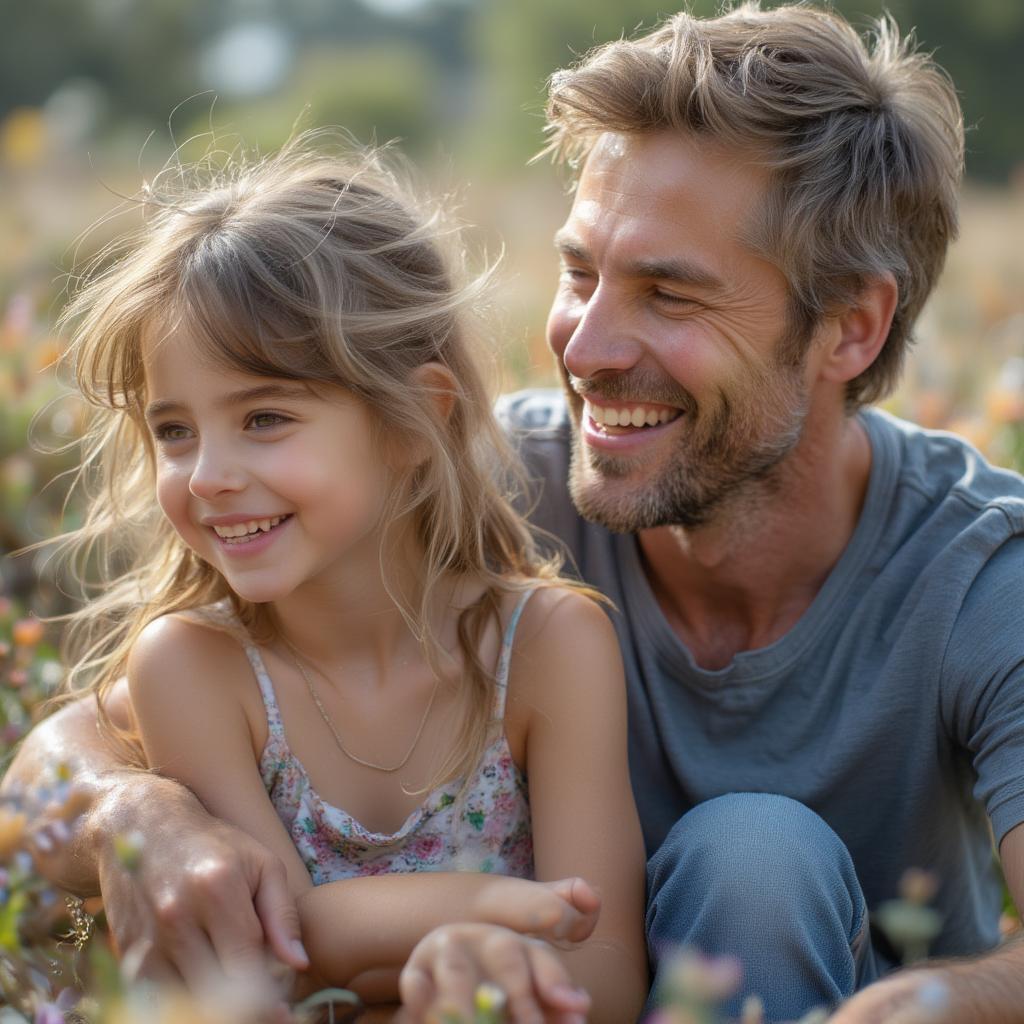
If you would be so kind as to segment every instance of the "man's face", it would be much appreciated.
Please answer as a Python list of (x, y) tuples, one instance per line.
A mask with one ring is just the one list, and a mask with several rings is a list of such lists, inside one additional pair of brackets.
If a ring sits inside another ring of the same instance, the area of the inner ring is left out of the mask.
[(744, 235), (753, 225), (768, 179), (747, 153), (679, 134), (603, 135), (585, 164), (568, 220), (555, 238), (563, 262), (560, 283), (548, 320), (548, 341), (560, 363), (576, 432), (569, 485), (581, 514), (614, 530), (625, 532), (666, 525), (699, 526), (757, 482), (768, 480), (799, 440), (810, 397), (803, 366), (781, 363), (787, 328), (787, 284), (780, 270), (754, 253)]

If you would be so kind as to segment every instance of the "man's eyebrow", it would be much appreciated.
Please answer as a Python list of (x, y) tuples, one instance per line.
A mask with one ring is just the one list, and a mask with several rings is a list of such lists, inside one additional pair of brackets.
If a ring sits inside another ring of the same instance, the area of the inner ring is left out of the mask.
[[(241, 389), (231, 392), (218, 399), (217, 406), (222, 408), (265, 400), (311, 398), (312, 392), (303, 382), (274, 382)], [(186, 404), (174, 399), (162, 399), (153, 402), (146, 406), (145, 415), (148, 420), (156, 419), (163, 415), (187, 411)]]
[(724, 282), (704, 266), (687, 260), (665, 259), (641, 260), (628, 265), (627, 272), (632, 276), (658, 279), (713, 290), (724, 288)]
[[(724, 282), (707, 268), (693, 261), (678, 259), (651, 259), (632, 262), (626, 265), (625, 272), (630, 276), (640, 278), (648, 278), (704, 288), (710, 290), (719, 290), (725, 287)], [(563, 256), (584, 263), (592, 263), (590, 251), (572, 235), (560, 231), (555, 236), (554, 243), (556, 248)]]
[(563, 230), (559, 230), (554, 237), (554, 244), (556, 249), (560, 254), (582, 262), (590, 262), (590, 252), (573, 236)]

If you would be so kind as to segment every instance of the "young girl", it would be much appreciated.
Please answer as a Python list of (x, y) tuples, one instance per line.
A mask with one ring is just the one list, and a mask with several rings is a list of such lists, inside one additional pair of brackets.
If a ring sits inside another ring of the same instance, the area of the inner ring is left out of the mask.
[[(452, 238), (436, 214), (423, 214), (375, 156), (318, 156), (315, 137), (300, 139), (272, 158), (226, 171), (212, 184), (143, 197), (148, 221), (126, 251), (87, 282), (70, 307), (76, 380), (97, 411), (83, 466), (101, 485), (73, 545), (110, 569), (101, 593), (80, 613), (71, 636), (82, 652), (73, 678), (103, 699), (126, 671), (138, 730), (119, 738), (138, 750), (138, 761), (189, 786), (211, 812), (252, 834), (284, 861), (311, 962), (310, 983), (354, 986), (369, 1001), (396, 1001), (398, 967), (430, 929), (455, 921), (476, 929), (469, 969), (453, 980), (444, 941), (422, 944), (403, 984), (415, 1020), (443, 1001), (465, 1008), (465, 978), (494, 978), (508, 987), (512, 1020), (580, 1020), (587, 1004), (566, 987), (568, 977), (591, 994), (593, 1020), (617, 1024), (637, 1017), (647, 981), (642, 935), (643, 853), (627, 777), (622, 670), (614, 631), (591, 597), (561, 581), (504, 495), (513, 463), (470, 351), (465, 322), (480, 288), (458, 285), (442, 251)], [(558, 936), (559, 905), (573, 907), (577, 939), (595, 923), (597, 897), (601, 914), (589, 938), (569, 950), (541, 944), (500, 927), (527, 918), (531, 932)], [(338, 920), (340, 886), (364, 886), (366, 918)]]

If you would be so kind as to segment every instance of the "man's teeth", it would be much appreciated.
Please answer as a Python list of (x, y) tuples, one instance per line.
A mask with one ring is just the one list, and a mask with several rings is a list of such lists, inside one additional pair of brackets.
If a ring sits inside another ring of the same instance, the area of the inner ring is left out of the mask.
[(669, 422), (679, 414), (678, 410), (666, 408), (657, 409), (650, 407), (639, 406), (618, 408), (597, 406), (587, 402), (584, 411), (595, 424), (606, 426), (630, 426), (634, 427), (651, 426)]
[(280, 523), (287, 517), (283, 516), (275, 516), (270, 518), (259, 519), (230, 525), (215, 525), (213, 528), (217, 535), (223, 539), (237, 538), (258, 532), (266, 532)]

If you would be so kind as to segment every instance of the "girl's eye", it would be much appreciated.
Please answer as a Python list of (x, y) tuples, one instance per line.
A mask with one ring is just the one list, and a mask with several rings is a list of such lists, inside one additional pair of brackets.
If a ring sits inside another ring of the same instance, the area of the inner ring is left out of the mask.
[(266, 411), (262, 411), (254, 413), (249, 417), (247, 425), (258, 430), (271, 428), (290, 421), (289, 418), (279, 413)]
[(154, 436), (157, 441), (163, 443), (171, 443), (188, 439), (191, 435), (190, 429), (180, 424), (169, 423), (160, 425), (153, 429)]

